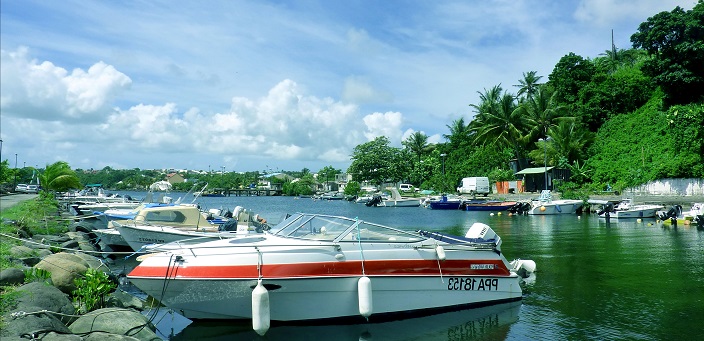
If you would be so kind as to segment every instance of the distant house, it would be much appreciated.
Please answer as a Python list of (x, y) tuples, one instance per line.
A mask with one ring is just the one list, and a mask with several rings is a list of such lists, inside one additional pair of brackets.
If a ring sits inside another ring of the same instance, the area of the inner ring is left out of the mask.
[(183, 176), (182, 176), (178, 173), (170, 173), (166, 175), (166, 180), (171, 184), (181, 183), (185, 182), (185, 180)]

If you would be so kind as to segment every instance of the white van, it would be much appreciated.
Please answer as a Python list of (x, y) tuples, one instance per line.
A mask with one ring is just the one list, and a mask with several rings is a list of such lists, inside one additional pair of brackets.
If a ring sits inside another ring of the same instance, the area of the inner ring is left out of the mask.
[(404, 192), (414, 191), (414, 186), (410, 184), (400, 184), (399, 187), (399, 191), (406, 191)]
[(490, 192), (490, 188), (489, 181), (488, 177), (467, 177), (462, 179), (460, 186), (456, 190), (461, 194), (468, 194), (473, 195), (482, 194), (486, 197)]

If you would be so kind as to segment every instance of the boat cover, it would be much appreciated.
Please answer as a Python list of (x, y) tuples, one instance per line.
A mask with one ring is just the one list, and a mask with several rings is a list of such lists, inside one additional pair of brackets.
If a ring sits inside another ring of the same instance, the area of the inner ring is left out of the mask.
[(483, 244), (496, 244), (496, 239), (469, 238), (461, 237), (452, 235), (444, 234), (444, 233), (419, 230), (418, 233), (422, 236), (435, 239), (439, 241), (443, 241), (452, 244), (482, 243)]

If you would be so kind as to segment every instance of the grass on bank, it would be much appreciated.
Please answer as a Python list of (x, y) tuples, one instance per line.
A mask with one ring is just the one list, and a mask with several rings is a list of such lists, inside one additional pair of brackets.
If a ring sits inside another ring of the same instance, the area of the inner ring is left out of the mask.
[[(7, 209), (3, 209), (0, 215), (0, 233), (2, 233), (0, 247), (0, 269), (6, 269), (11, 267), (22, 268), (23, 265), (12, 261), (9, 250), (18, 245), (22, 245), (21, 241), (5, 236), (27, 239), (34, 235), (40, 234), (45, 235), (57, 235), (68, 231), (69, 222), (56, 219), (59, 214), (59, 205), (52, 195), (47, 193), (43, 193), (33, 200), (27, 200)], [(15, 291), (15, 286), (0, 286), (0, 313), (4, 314), (9, 307), (13, 305), (19, 293)], [(0, 325), (5, 324), (0, 321)]]

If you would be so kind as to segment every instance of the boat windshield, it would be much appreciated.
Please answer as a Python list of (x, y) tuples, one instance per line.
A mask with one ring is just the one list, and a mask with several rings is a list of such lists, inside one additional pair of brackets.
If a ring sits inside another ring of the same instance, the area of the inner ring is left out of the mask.
[(334, 241), (365, 241), (406, 242), (416, 242), (426, 239), (419, 235), (388, 227), (343, 217), (297, 213), (291, 216), (272, 228), (269, 232), (281, 236), (313, 240)]

